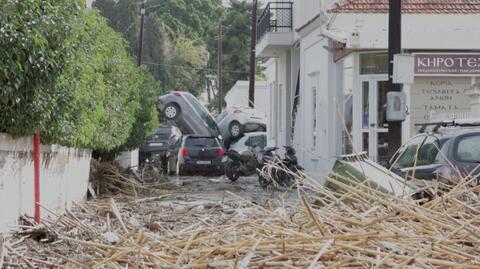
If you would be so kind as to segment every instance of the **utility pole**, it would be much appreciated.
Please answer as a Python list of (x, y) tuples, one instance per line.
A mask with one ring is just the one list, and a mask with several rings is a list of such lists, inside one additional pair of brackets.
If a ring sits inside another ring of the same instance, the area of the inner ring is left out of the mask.
[(250, 59), (249, 82), (249, 107), (253, 108), (254, 107), (255, 91), (255, 78), (256, 56), (256, 49), (255, 51), (256, 46), (257, 14), (257, 0), (253, 0), (252, 12), (251, 23), (251, 38)]
[(220, 23), (219, 27), (218, 40), (218, 72), (217, 76), (218, 96), (218, 112), (220, 113), (222, 112), (223, 102), (223, 89), (222, 72), (223, 44), (223, 37), (222, 26)]
[(143, 0), (141, 8), (141, 22), (140, 29), (139, 44), (138, 59), (138, 65), (139, 67), (142, 63), (143, 45), (143, 39), (144, 25), (145, 7), (146, 0)]
[[(389, 0), (389, 40), (388, 44), (389, 78), (389, 91), (401, 91), (401, 84), (394, 84), (392, 80), (393, 76), (393, 65), (394, 55), (401, 53), (401, 33), (402, 29), (401, 24), (401, 13), (402, 7), (401, 0)], [(395, 152), (401, 145), (402, 122), (397, 121), (395, 122), (389, 122), (389, 133), (388, 137), (389, 155), (392, 156)]]

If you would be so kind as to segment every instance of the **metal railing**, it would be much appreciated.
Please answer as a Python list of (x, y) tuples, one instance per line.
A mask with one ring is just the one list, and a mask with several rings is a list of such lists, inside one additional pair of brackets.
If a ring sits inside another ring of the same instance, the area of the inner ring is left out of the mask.
[(292, 10), (293, 2), (269, 2), (260, 16), (257, 21), (257, 41), (259, 41), (264, 37), (266, 33), (271, 32), (291, 32), (293, 23)]

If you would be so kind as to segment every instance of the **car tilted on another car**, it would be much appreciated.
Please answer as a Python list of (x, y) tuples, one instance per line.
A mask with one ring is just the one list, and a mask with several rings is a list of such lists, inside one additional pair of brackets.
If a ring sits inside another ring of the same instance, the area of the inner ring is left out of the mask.
[(189, 92), (173, 91), (170, 93), (159, 97), (157, 104), (157, 108), (161, 122), (163, 118), (171, 125), (178, 127), (183, 135), (190, 134), (212, 136), (222, 139), (219, 128), (214, 119), (205, 107), (199, 103), (199, 101)]
[(222, 136), (224, 140), (235, 140), (241, 137), (245, 133), (259, 131), (266, 131), (266, 120), (264, 116), (256, 110), (246, 107), (232, 107), (225, 110), (217, 116), (216, 121), (220, 129)]
[[(419, 134), (413, 137), (403, 145), (391, 159), (388, 166), (393, 172), (405, 177), (414, 177), (420, 179), (437, 179), (448, 182), (455, 183), (462, 179), (467, 179), (471, 178), (475, 179), (473, 183), (479, 183), (478, 176), (480, 176), (480, 123), (464, 122), (443, 122), (439, 123), (424, 124)], [(427, 126), (433, 127), (433, 130), (429, 132), (425, 131)]]

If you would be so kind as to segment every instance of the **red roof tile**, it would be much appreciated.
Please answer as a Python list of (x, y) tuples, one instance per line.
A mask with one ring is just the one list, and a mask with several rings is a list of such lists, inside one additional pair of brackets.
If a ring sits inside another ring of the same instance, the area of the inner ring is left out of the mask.
[[(469, 14), (480, 13), (480, 0), (402, 0), (402, 12), (405, 13), (430, 14)], [(329, 11), (331, 13), (388, 13), (389, 7), (389, 0), (343, 0), (333, 6)]]

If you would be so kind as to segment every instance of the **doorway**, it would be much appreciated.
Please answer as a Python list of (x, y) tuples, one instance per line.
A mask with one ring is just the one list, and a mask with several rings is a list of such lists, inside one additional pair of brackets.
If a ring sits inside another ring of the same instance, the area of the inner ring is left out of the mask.
[(360, 134), (361, 132), (360, 141), (357, 141), (357, 145), (360, 145), (361, 151), (367, 152), (370, 158), (375, 162), (384, 163), (388, 161), (389, 155), (388, 135), (389, 129), (388, 123), (386, 119), (386, 97), (388, 90), (388, 75), (372, 75), (370, 76), (360, 76), (360, 93), (361, 97), (360, 104), (361, 111)]

